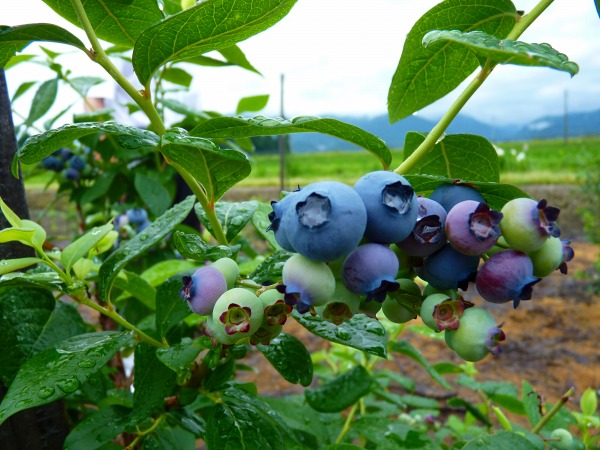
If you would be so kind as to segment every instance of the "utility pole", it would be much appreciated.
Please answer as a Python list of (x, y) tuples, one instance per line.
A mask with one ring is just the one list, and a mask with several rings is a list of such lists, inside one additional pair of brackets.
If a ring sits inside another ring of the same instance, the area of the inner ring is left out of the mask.
[[(280, 166), (279, 169), (279, 188), (282, 192), (285, 188), (286, 162), (286, 135), (278, 135), (278, 146)], [(280, 117), (284, 119), (284, 74), (280, 74)]]

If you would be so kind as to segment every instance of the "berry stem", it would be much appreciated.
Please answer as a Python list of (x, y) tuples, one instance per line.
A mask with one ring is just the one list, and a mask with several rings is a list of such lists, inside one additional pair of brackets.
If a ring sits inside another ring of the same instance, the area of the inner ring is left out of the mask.
[(574, 389), (572, 386), (561, 398), (551, 409), (547, 414), (542, 417), (536, 425), (532, 428), (531, 433), (535, 434), (539, 433), (542, 429), (550, 420), (560, 409), (563, 405), (567, 403), (570, 397), (574, 395)]
[(350, 425), (353, 419), (359, 405), (359, 402), (356, 402), (352, 407), (347, 416), (342, 429), (339, 434), (335, 442), (337, 444), (341, 443), (344, 437), (349, 430), (350, 429)]
[[(467, 102), (488, 77), (496, 66), (498, 64), (488, 58), (477, 75), (458, 97), (431, 131), (413, 153), (400, 164), (393, 172), (403, 175), (409, 173), (423, 158), (428, 153), (432, 150), (437, 142), (442, 139), (445, 131)], [(525, 31), (554, 0), (540, 0), (536, 6), (527, 14), (520, 18), (506, 38), (508, 40), (515, 40)]]

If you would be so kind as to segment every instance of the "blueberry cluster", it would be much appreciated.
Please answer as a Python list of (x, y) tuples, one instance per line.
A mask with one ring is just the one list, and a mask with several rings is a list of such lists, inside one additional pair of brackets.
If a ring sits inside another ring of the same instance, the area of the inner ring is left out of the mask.
[(192, 311), (197, 314), (207, 317), (204, 327), (204, 332), (216, 342), (227, 345), (232, 345), (245, 338), (249, 338), (251, 344), (267, 344), (280, 333), (293, 307), (284, 303), (283, 295), (273, 289), (267, 290), (257, 295), (256, 290), (242, 287), (235, 287), (239, 276), (239, 267), (235, 261), (229, 258), (221, 258), (211, 264), (200, 267), (190, 276), (183, 276), (183, 285), (179, 293), (180, 297), (185, 300)]
[[(528, 198), (518, 198), (508, 202), (500, 211), (492, 210), (479, 191), (468, 185), (446, 184), (435, 189), (429, 198), (417, 196), (406, 179), (392, 172), (376, 171), (365, 175), (352, 187), (336, 182), (317, 182), (292, 192), (277, 202), (272, 202), (271, 228), (280, 247), (294, 253), (284, 265), (281, 284), (277, 288), (286, 304), (302, 313), (310, 312), (339, 325), (359, 311), (374, 317), (380, 309), (391, 322), (403, 323), (420, 315), (425, 324), (436, 331), (445, 331), (447, 345), (465, 360), (478, 361), (490, 353), (498, 354), (504, 334), (488, 312), (464, 300), (457, 292), (474, 283), (482, 299), (494, 303), (513, 302), (515, 307), (532, 296), (532, 287), (543, 277), (557, 269), (566, 274), (566, 264), (574, 255), (569, 243), (560, 239), (557, 225), (558, 209)], [(424, 291), (414, 280), (417, 276), (427, 284)]]
[(68, 181), (77, 181), (82, 177), (82, 172), (86, 166), (86, 160), (80, 156), (76, 155), (68, 148), (61, 148), (42, 160), (41, 164), (44, 169), (59, 173)]
[(146, 210), (140, 207), (129, 209), (114, 218), (114, 224), (115, 230), (119, 233), (119, 237), (123, 239), (129, 238), (141, 232), (151, 224)]

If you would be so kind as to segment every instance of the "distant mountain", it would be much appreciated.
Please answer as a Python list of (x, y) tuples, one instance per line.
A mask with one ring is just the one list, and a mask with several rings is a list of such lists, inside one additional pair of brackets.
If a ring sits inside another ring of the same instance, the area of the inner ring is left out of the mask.
[[(481, 135), (494, 142), (537, 139), (547, 139), (563, 137), (564, 133), (563, 115), (549, 116), (537, 119), (523, 126), (495, 126), (464, 115), (459, 115), (448, 128), (447, 133), (452, 134), (464, 133)], [(403, 148), (406, 133), (412, 131), (429, 132), (437, 122), (416, 116), (411, 116), (394, 124), (390, 124), (386, 115), (371, 117), (352, 117), (334, 116), (330, 117), (355, 125), (383, 139), (390, 148)], [(291, 151), (300, 152), (343, 150), (352, 150), (358, 148), (347, 142), (328, 136), (315, 133), (300, 133), (291, 135)], [(600, 110), (595, 111), (574, 113), (568, 115), (567, 129), (569, 137), (600, 135)]]

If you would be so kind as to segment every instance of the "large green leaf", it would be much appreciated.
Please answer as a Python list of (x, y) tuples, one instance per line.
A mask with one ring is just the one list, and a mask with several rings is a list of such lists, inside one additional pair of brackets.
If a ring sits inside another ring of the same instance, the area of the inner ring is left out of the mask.
[(134, 394), (133, 399), (134, 403), (135, 415), (141, 418), (146, 414), (150, 414), (158, 410), (164, 410), (164, 399), (173, 392), (176, 382), (176, 374), (159, 360), (156, 353), (158, 349), (142, 342), (135, 347), (134, 368)]
[(55, 401), (74, 392), (107, 363), (118, 350), (131, 341), (132, 335), (128, 332), (98, 332), (77, 336), (63, 342), (60, 346), (43, 350), (27, 360), (21, 367), (0, 405), (0, 424), (16, 412)]
[(125, 148), (156, 147), (160, 138), (152, 132), (134, 127), (122, 125), (113, 122), (95, 123), (86, 123), (68, 124), (31, 137), (24, 144), (17, 152), (12, 168), (13, 173), (16, 177), (18, 173), (16, 161), (19, 160), (26, 164), (35, 164), (58, 149), (69, 145), (75, 140), (93, 134), (102, 132), (116, 136), (119, 144)]
[(156, 171), (151, 171), (139, 170), (135, 172), (134, 181), (134, 185), (140, 197), (150, 210), (153, 215), (158, 216), (164, 213), (168, 208), (172, 202), (171, 196), (168, 189), (161, 181), (161, 175)]
[[(215, 212), (222, 226), (228, 242), (231, 242), (240, 232), (252, 218), (259, 204), (257, 201), (251, 200), (243, 202), (217, 202), (215, 206)], [(195, 208), (196, 213), (203, 225), (213, 235), (212, 227), (201, 205), (197, 204)]]
[(187, 375), (190, 371), (190, 367), (201, 351), (211, 347), (211, 339), (205, 335), (192, 341), (190, 338), (184, 338), (181, 343), (171, 347), (158, 349), (157, 354), (158, 359), (166, 366), (176, 373), (180, 377)]
[(501, 431), (493, 435), (484, 435), (471, 439), (463, 448), (463, 450), (478, 450), (482, 448), (485, 448), (497, 450), (529, 450), (535, 448), (529, 440), (517, 433), (505, 431)]
[(307, 132), (316, 132), (332, 136), (349, 142), (365, 149), (370, 152), (381, 161), (383, 168), (387, 169), (391, 161), (391, 154), (387, 146), (381, 139), (358, 127), (335, 119), (310, 116), (302, 116), (289, 120), (278, 118), (269, 118), (262, 116), (257, 116), (252, 118), (234, 117), (221, 117), (208, 120), (198, 125), (190, 131), (190, 135), (212, 138), (236, 138), (258, 136), (266, 136)]
[(237, 106), (236, 110), (236, 114), (240, 114), (244, 112), (254, 112), (259, 111), (265, 108), (267, 104), (269, 99), (269, 95), (267, 94), (265, 95), (260, 95), (245, 97), (240, 99)]
[(306, 400), (313, 409), (322, 412), (339, 412), (352, 405), (364, 396), (370, 392), (373, 381), (368, 371), (362, 365), (357, 365), (347, 372), (341, 374), (316, 389), (306, 389), (305, 394)]
[(477, 55), (464, 46), (454, 43), (442, 43), (425, 48), (422, 44), (423, 35), (432, 30), (455, 30), (464, 31), (481, 30), (491, 35), (502, 38), (508, 34), (518, 19), (518, 13), (510, 0), (446, 0), (433, 7), (416, 22), (406, 38), (401, 57), (390, 86), (388, 96), (388, 111), (390, 122), (395, 122), (415, 112), (439, 99), (453, 90), (479, 66), (480, 62)]
[(133, 68), (143, 86), (148, 86), (150, 80), (157, 69), (170, 61), (185, 59), (211, 51), (226, 48), (261, 32), (275, 24), (285, 16), (297, 0), (263, 0), (259, 2), (248, 0), (209, 0), (198, 3), (194, 6), (170, 17), (143, 32), (139, 37), (135, 45), (133, 55)]
[(182, 275), (191, 275), (192, 270), (171, 277), (157, 288), (156, 297), (156, 328), (161, 338), (164, 338), (171, 329), (192, 313), (186, 302), (179, 297), (179, 291), (183, 286)]
[(194, 196), (190, 196), (171, 208), (159, 217), (140, 233), (136, 235), (112, 253), (103, 263), (100, 268), (98, 275), (98, 282), (100, 294), (103, 299), (108, 299), (110, 291), (113, 281), (119, 272), (128, 262), (142, 254), (151, 247), (160, 241), (185, 219), (191, 210), (195, 201)]
[(422, 175), (409, 175), (405, 176), (415, 191), (420, 194), (427, 196), (429, 193), (442, 184), (460, 182), (473, 186), (482, 194), (492, 209), (500, 210), (509, 201), (515, 198), (528, 198), (529, 195), (516, 186), (501, 183), (489, 182), (471, 182), (467, 180), (452, 179), (440, 176)]
[(58, 78), (54, 78), (44, 82), (40, 85), (33, 98), (27, 119), (26, 120), (26, 124), (30, 125), (47, 113), (53, 105), (56, 99), (58, 90)]
[[(499, 166), (497, 152), (491, 143), (483, 137), (469, 134), (456, 134), (454, 135), (447, 135), (436, 143), (432, 150), (428, 153), (419, 162), (409, 173), (416, 174), (438, 175), (453, 179), (462, 179), (472, 181), (499, 182)], [(425, 139), (425, 133), (410, 132), (405, 136), (404, 159), (408, 158)]]
[(213, 261), (225, 257), (232, 257), (234, 253), (232, 249), (229, 247), (221, 245), (213, 245), (206, 243), (198, 234), (188, 234), (180, 231), (176, 231), (173, 238), (174, 244), (183, 257), (200, 261), (204, 261), (208, 260)]
[(93, 412), (75, 425), (65, 440), (64, 447), (65, 450), (95, 450), (101, 448), (106, 444), (110, 442), (121, 433), (126, 430), (127, 426), (130, 422), (131, 409), (116, 405), (112, 405)]
[(52, 347), (67, 338), (83, 333), (85, 329), (83, 321), (75, 308), (60, 302), (56, 302), (50, 290), (31, 288), (1, 288), (0, 294), (0, 346), (3, 350), (0, 354), (0, 379), (6, 386), (10, 385), (21, 364), (31, 356), (39, 351)]
[(230, 188), (250, 174), (251, 168), (249, 161), (243, 153), (236, 150), (221, 150), (210, 140), (187, 135), (179, 131), (169, 131), (163, 137), (160, 150), (171, 162), (189, 172), (196, 181), (203, 187), (210, 202), (215, 202)]
[(319, 317), (308, 314), (301, 314), (295, 310), (291, 313), (298, 322), (312, 333), (330, 341), (352, 347), (385, 358), (387, 354), (386, 342), (387, 338), (385, 329), (382, 324), (375, 319), (370, 318), (362, 314), (356, 314), (349, 320), (338, 326)]
[(213, 412), (207, 420), (205, 441), (208, 449), (228, 450), (251, 449), (272, 450), (280, 449), (284, 450), (288, 447), (283, 443), (288, 432), (285, 428), (285, 423), (274, 413), (266, 403), (238, 389), (230, 388), (221, 393), (221, 402), (215, 405)]
[(434, 30), (427, 33), (423, 38), (423, 45), (427, 47), (437, 42), (446, 41), (456, 42), (468, 48), (480, 57), (487, 58), (499, 63), (527, 66), (535, 66), (548, 67), (567, 72), (574, 76), (580, 70), (577, 64), (568, 60), (567, 56), (555, 50), (548, 43), (532, 44), (514, 40), (500, 39), (481, 31), (461, 32), (457, 30)]
[(295, 337), (286, 333), (282, 333), (270, 342), (269, 345), (257, 344), (257, 349), (266, 357), (276, 370), (282, 375), (284, 379), (291, 383), (307, 386), (311, 384), (313, 376), (313, 367), (310, 354), (304, 345)]
[[(143, 31), (164, 18), (156, 0), (83, 0), (82, 3), (93, 29), (98, 37), (108, 42), (132, 48), (138, 37)], [(80, 23), (71, 2), (62, 0), (44, 0), (44, 2), (65, 19), (80, 27)]]
[(11, 58), (18, 52), (34, 41), (44, 41), (55, 42), (70, 45), (87, 52), (85, 45), (78, 38), (68, 31), (56, 25), (43, 24), (30, 24), (13, 27), (5, 26), (0, 26), (0, 67), (4, 68)]
[(7, 260), (0, 260), (0, 275), (12, 272), (28, 267), (43, 261), (41, 259), (33, 257), (26, 257), (24, 258), (19, 258)]

